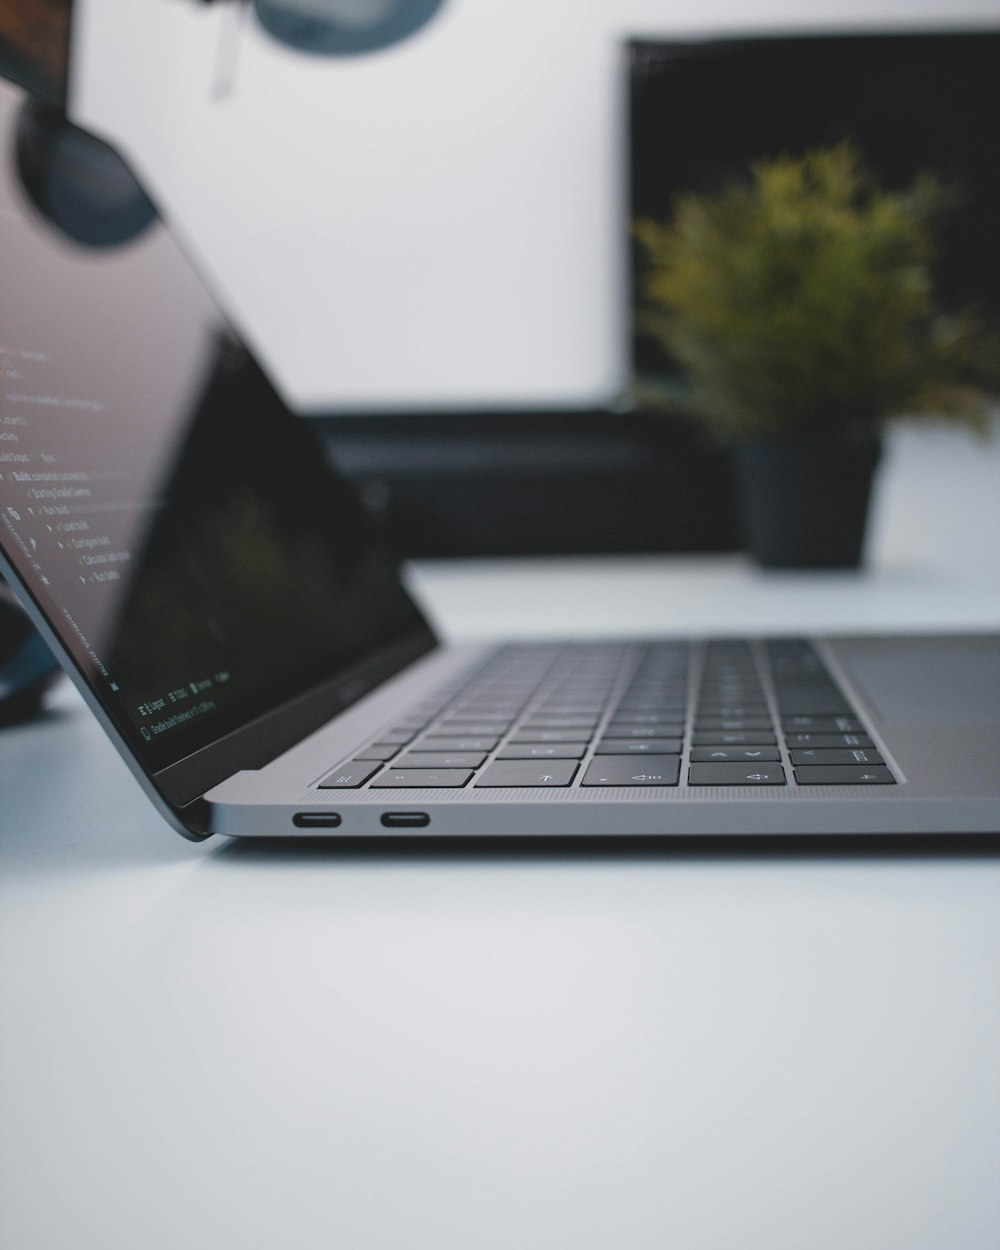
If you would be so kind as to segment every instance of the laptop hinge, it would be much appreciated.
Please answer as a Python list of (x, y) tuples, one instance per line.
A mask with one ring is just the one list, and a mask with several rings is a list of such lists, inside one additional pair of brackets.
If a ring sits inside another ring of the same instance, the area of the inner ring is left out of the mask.
[(343, 673), (312, 689), (153, 775), (153, 781), (158, 791), (176, 812), (181, 812), (215, 786), (236, 772), (261, 768), (410, 664), (436, 648), (437, 642), (429, 629), (421, 628)]
[(194, 841), (201, 841), (211, 836), (213, 832), (211, 827), (212, 805), (202, 798), (198, 798), (176, 810), (176, 816), (183, 826), (183, 835)]

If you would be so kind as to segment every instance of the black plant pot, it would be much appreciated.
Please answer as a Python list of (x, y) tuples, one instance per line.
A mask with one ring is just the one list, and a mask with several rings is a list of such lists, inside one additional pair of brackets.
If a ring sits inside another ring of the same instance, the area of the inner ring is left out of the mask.
[(860, 565), (872, 482), (881, 451), (879, 440), (807, 446), (772, 444), (744, 444), (734, 449), (742, 544), (761, 566), (772, 568), (851, 568)]

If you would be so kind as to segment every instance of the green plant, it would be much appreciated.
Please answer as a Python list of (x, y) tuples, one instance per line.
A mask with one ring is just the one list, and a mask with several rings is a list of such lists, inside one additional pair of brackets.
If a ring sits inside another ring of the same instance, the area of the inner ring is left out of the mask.
[(945, 314), (935, 304), (931, 274), (933, 227), (950, 198), (932, 178), (922, 176), (905, 194), (882, 190), (868, 177), (853, 146), (847, 143), (754, 164), (750, 183), (732, 185), (718, 194), (680, 196), (671, 222), (640, 221), (635, 229), (648, 257), (639, 327), (658, 338), (685, 372), (689, 386), (683, 405), (703, 414), (719, 436), (728, 441), (759, 440), (812, 443), (869, 436), (887, 416), (903, 412), (933, 412), (982, 426), (988, 412), (988, 389), (999, 380), (1000, 343), (969, 314)]

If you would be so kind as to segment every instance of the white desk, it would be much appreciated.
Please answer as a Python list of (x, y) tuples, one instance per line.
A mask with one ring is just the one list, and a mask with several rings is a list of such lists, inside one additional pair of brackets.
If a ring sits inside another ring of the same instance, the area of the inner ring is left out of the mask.
[[(161, 824), (74, 694), (62, 689), (47, 720), (0, 735), (0, 903), (0, 1243), (4, 1250), (500, 1250), (986, 1250), (1000, 1243), (1000, 864), (995, 857), (615, 854), (353, 854), (317, 847), (185, 843)], [(721, 626), (808, 627), (820, 616), (843, 628), (997, 628), (1000, 590), (995, 563), (943, 571), (880, 543), (869, 575), (760, 579), (739, 559), (500, 562), (488, 568), (422, 565), (412, 579), (445, 626), (470, 634), (519, 622), (524, 633)]]

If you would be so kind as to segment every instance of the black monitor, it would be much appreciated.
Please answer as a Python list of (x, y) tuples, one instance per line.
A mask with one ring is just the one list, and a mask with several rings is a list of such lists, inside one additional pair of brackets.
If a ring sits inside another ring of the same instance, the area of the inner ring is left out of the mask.
[[(1000, 151), (996, 125), (1000, 63), (1000, 30), (963, 33), (801, 35), (630, 43), (631, 207), (633, 218), (666, 218), (679, 192), (716, 190), (747, 175), (749, 163), (850, 139), (879, 180), (891, 190), (905, 187), (926, 170), (955, 191), (957, 204), (940, 229), (936, 278), (938, 296), (945, 307), (975, 307), (988, 319), (1000, 322)], [(637, 333), (634, 360), (640, 370), (663, 368), (665, 362), (656, 343)], [(635, 252), (635, 289), (639, 291), (642, 257)]]

